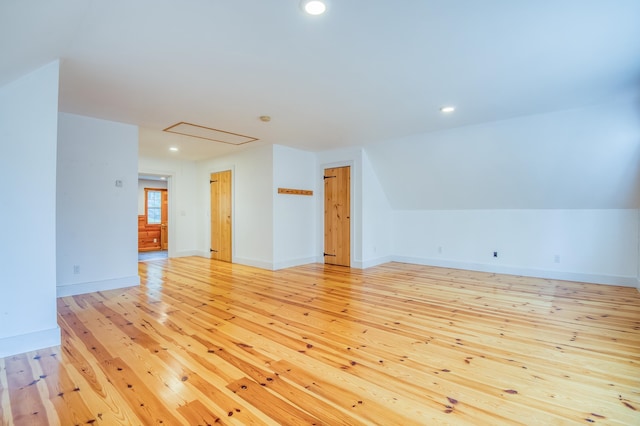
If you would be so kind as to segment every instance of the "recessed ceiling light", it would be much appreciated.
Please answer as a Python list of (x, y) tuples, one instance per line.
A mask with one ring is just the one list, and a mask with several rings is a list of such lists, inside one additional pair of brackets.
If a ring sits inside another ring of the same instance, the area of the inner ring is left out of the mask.
[(440, 111), (444, 113), (450, 113), (455, 111), (455, 107), (451, 106), (445, 106), (440, 108)]
[(301, 0), (301, 8), (307, 13), (311, 15), (321, 15), (326, 11), (327, 7), (326, 1), (314, 0)]
[(176, 152), (180, 150), (176, 147), (170, 147), (169, 150), (173, 152)]

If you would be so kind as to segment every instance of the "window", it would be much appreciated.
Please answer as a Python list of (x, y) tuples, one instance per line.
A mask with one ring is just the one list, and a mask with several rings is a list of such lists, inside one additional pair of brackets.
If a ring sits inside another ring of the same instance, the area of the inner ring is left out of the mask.
[(147, 224), (161, 224), (161, 214), (162, 192), (155, 190), (146, 190), (146, 202)]

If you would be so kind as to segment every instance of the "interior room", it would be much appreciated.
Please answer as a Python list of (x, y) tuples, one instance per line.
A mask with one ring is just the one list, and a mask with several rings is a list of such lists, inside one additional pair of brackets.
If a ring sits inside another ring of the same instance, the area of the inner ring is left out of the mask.
[(0, 2), (0, 170), (3, 197), (0, 303), (0, 423), (5, 424), (555, 424), (640, 424), (640, 2), (635, 0), (337, 1), (187, 0), (182, 2), (73, 0)]
[(168, 234), (169, 230), (168, 215), (168, 200), (167, 177), (162, 175), (158, 176), (154, 175), (138, 175), (138, 261), (142, 261), (164, 259), (168, 258)]

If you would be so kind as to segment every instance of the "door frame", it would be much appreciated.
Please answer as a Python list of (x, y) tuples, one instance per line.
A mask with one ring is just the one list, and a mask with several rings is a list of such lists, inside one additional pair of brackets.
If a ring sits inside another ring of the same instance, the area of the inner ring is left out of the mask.
[(359, 213), (360, 203), (356, 203), (356, 188), (360, 184), (360, 179), (356, 165), (354, 160), (343, 161), (324, 163), (319, 165), (318, 174), (318, 182), (317, 186), (318, 198), (317, 242), (317, 262), (324, 264), (324, 180), (323, 178), (325, 169), (337, 167), (350, 167), (350, 216), (351, 220), (350, 225), (350, 268), (361, 268), (362, 261), (355, 261), (356, 257), (356, 228), (361, 225), (361, 219)]
[[(163, 248), (163, 233), (162, 229), (163, 225), (167, 227), (164, 237), (168, 239), (168, 192), (168, 188), (164, 188), (144, 187), (145, 199), (145, 209), (146, 227), (154, 226), (152, 227), (158, 226), (160, 229), (160, 250), (168, 250), (168, 243), (167, 248)], [(149, 192), (161, 192), (161, 220), (159, 224), (150, 224), (148, 217), (148, 196)], [(166, 218), (166, 221), (163, 222), (162, 218)], [(166, 183), (166, 180), (162, 181)]]
[(231, 263), (233, 263), (236, 256), (236, 180), (235, 165), (230, 165), (226, 166), (222, 166), (209, 169), (206, 176), (206, 182), (207, 194), (206, 198), (208, 202), (206, 209), (206, 236), (207, 247), (203, 257), (210, 258), (211, 238), (211, 193), (209, 180), (212, 173), (217, 173), (225, 171), (231, 171), (231, 237)]
[(175, 219), (176, 215), (175, 210), (175, 201), (176, 197), (174, 196), (175, 186), (174, 181), (176, 172), (172, 171), (164, 171), (145, 169), (138, 169), (138, 179), (140, 175), (158, 176), (158, 177), (162, 176), (167, 177), (166, 183), (167, 181), (168, 215), (168, 243), (167, 256), (170, 258), (175, 257), (175, 240), (176, 242)]

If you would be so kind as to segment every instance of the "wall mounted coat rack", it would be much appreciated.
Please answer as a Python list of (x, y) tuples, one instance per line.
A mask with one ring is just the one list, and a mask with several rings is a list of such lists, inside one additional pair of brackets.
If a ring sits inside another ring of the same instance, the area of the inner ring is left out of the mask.
[(278, 188), (278, 193), (281, 194), (301, 195), (312, 196), (314, 191), (310, 190), (295, 189), (285, 188)]

